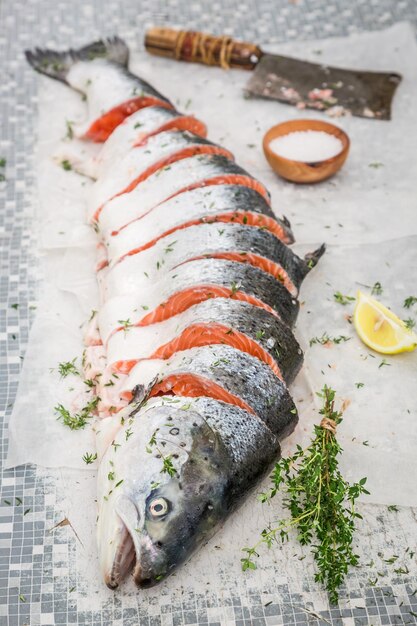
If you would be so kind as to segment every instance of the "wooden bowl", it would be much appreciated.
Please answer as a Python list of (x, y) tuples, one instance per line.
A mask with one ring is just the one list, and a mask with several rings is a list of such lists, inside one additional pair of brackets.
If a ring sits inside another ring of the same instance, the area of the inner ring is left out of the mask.
[[(263, 141), (263, 149), (266, 157), (270, 165), (275, 172), (282, 177), (290, 181), (300, 183), (315, 183), (326, 179), (332, 176), (341, 168), (345, 161), (349, 152), (350, 142), (349, 138), (344, 131), (331, 123), (319, 120), (312, 120), (306, 119), (300, 120), (296, 119), (290, 121), (284, 122), (270, 128), (265, 135)], [(309, 131), (307, 130), (319, 131), (323, 131), (333, 135), (339, 139), (342, 143), (342, 150), (335, 156), (325, 160), (316, 162), (306, 162), (291, 160), (279, 155), (271, 150), (270, 146), (270, 142), (278, 137), (297, 131)]]

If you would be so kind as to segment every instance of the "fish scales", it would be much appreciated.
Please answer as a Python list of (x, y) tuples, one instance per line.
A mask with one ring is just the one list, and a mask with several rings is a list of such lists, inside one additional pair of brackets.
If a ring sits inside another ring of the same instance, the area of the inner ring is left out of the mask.
[[(101, 273), (99, 279), (102, 288), (103, 300), (139, 289), (143, 286), (144, 289), (159, 278), (161, 271), (168, 271), (193, 259), (205, 257), (221, 257), (240, 262), (255, 265), (271, 274), (282, 282), (292, 295), (297, 295), (302, 281), (316, 261), (315, 255), (321, 255), (321, 250), (314, 253), (311, 262), (300, 258), (287, 246), (268, 231), (258, 228), (240, 224), (228, 223), (207, 223), (190, 226), (158, 240), (154, 246), (135, 253), (130, 244), (126, 246), (118, 245), (114, 237), (107, 249), (110, 269)], [(125, 251), (130, 249), (131, 253)]]
[(99, 177), (91, 189), (89, 202), (91, 211), (96, 211), (107, 201), (125, 192), (130, 191), (141, 182), (157, 171), (181, 159), (200, 154), (218, 154), (232, 159), (233, 155), (224, 148), (188, 131), (168, 130), (152, 136), (146, 141), (128, 151), (115, 162), (109, 162), (108, 166), (101, 172)]
[(301, 349), (288, 325), (267, 311), (245, 302), (217, 297), (195, 305), (185, 311), (162, 322), (140, 327), (131, 327), (117, 332), (110, 337), (107, 346), (108, 365), (123, 373), (127, 373), (138, 360), (153, 358), (169, 358), (174, 351), (183, 350), (184, 334), (191, 328), (197, 330), (192, 338), (187, 335), (187, 341), (195, 341), (193, 346), (224, 343), (229, 345), (242, 344), (240, 349), (249, 352), (256, 349), (266, 362), (273, 364), (276, 372), (281, 374), (283, 378), (288, 384), (292, 382), (302, 365), (303, 357)]
[(296, 298), (303, 279), (325, 251), (323, 246), (301, 259), (286, 246), (294, 241), (289, 221), (275, 216), (266, 187), (233, 161), (231, 152), (206, 140), (207, 126), (195, 117), (176, 111), (169, 99), (128, 69), (129, 49), (119, 37), (112, 37), (72, 51), (37, 50), (25, 52), (29, 63), (38, 71), (64, 83), (86, 96), (86, 120), (74, 126), (75, 137), (104, 144), (94, 157), (84, 158), (84, 150), (75, 150), (76, 170), (95, 179), (87, 219), (97, 232), (100, 257), (98, 276), (102, 301), (100, 311), (92, 315), (85, 336), (86, 349), (83, 367), (87, 378), (93, 377), (104, 398), (98, 402), (95, 429), (99, 465), (97, 541), (102, 579), (113, 590), (131, 573), (139, 588), (150, 587), (169, 575), (215, 532), (280, 454), (279, 442), (293, 430), (299, 417), (287, 387), (302, 366), (303, 354), (291, 330), (299, 308)]
[(237, 184), (256, 189), (269, 202), (269, 193), (263, 185), (247, 172), (233, 161), (218, 155), (195, 155), (176, 162), (157, 171), (130, 191), (114, 198), (105, 204), (99, 212), (92, 207), (88, 216), (91, 222), (97, 221), (98, 227), (101, 236), (104, 240), (113, 233), (118, 232), (130, 223), (142, 217), (157, 205), (183, 191), (194, 188), (212, 186), (216, 184)]
[(207, 188), (203, 187), (184, 192), (160, 204), (140, 219), (134, 221), (124, 228), (116, 235), (108, 237), (106, 241), (108, 250), (117, 249), (121, 256), (134, 249), (139, 250), (152, 246), (159, 239), (179, 229), (196, 223), (227, 222), (246, 224), (258, 227), (267, 230), (286, 243), (292, 243), (294, 239), (289, 222), (285, 217), (281, 219), (275, 216), (267, 202), (256, 190), (236, 185), (218, 185)]
[[(176, 353), (167, 361), (155, 360), (142, 361), (133, 368), (123, 386), (121, 392), (133, 395), (136, 402), (140, 398), (167, 393), (176, 385), (175, 395), (204, 395), (222, 400), (214, 386), (221, 387), (247, 406), (240, 407), (255, 413), (279, 439), (288, 435), (295, 426), (296, 409), (286, 385), (275, 376), (269, 367), (254, 357), (227, 345), (211, 345), (192, 349)], [(205, 387), (205, 393), (197, 393), (199, 384)]]
[(129, 116), (116, 128), (103, 145), (99, 153), (91, 164), (90, 173), (91, 178), (98, 178), (113, 164), (125, 156), (130, 149), (144, 142), (150, 137), (160, 132), (170, 130), (187, 130), (202, 137), (206, 137), (207, 131), (205, 124), (193, 116), (184, 114), (172, 109), (155, 105), (143, 108)]
[(193, 304), (216, 297), (230, 297), (236, 299), (249, 297), (256, 300), (259, 306), (266, 306), (273, 310), (283, 321), (290, 325), (294, 324), (299, 308), (299, 302), (292, 297), (286, 288), (269, 274), (251, 265), (220, 259), (209, 259), (192, 260), (179, 268), (175, 268), (163, 274), (159, 280), (148, 288), (140, 289), (130, 293), (113, 297), (106, 301), (98, 313), (97, 320), (103, 342), (106, 343), (110, 335), (121, 327), (120, 320), (129, 320), (130, 325), (145, 325), (166, 319), (189, 308)]

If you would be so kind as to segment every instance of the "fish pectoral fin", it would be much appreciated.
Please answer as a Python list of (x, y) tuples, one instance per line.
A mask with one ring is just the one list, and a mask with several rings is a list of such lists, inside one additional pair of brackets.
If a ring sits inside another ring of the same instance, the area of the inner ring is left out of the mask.
[(153, 387), (158, 381), (158, 376), (155, 376), (151, 382), (146, 384), (137, 384), (132, 390), (133, 397), (132, 398), (131, 404), (135, 404), (135, 408), (131, 415), (132, 416), (140, 409), (144, 402), (146, 402)]

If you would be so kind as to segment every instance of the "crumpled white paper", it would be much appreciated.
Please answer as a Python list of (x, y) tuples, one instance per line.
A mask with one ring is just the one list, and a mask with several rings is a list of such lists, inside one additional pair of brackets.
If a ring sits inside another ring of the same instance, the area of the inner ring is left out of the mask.
[[(405, 297), (416, 294), (417, 230), (415, 183), (417, 178), (415, 108), (417, 92), (417, 51), (412, 29), (402, 23), (387, 30), (332, 40), (284, 44), (276, 51), (306, 59), (348, 67), (399, 71), (405, 76), (395, 98), (392, 122), (382, 122), (353, 118), (340, 118), (335, 121), (348, 132), (352, 142), (351, 153), (342, 171), (331, 180), (314, 186), (297, 186), (277, 178), (262, 155), (262, 136), (270, 126), (287, 119), (321, 115), (273, 102), (242, 98), (247, 73), (173, 62), (132, 51), (131, 69), (151, 82), (183, 110), (191, 111), (207, 123), (210, 139), (231, 148), (238, 162), (271, 189), (275, 213), (290, 217), (297, 241), (295, 249), (303, 253), (326, 241), (329, 250), (305, 282), (301, 292), (302, 305), (295, 333), (305, 349), (305, 367), (291, 390), (300, 411), (300, 424), (293, 436), (284, 443), (284, 454), (297, 442), (306, 443), (318, 418), (316, 392), (326, 383), (336, 389), (339, 400), (345, 400), (345, 418), (339, 432), (344, 451), (343, 466), (350, 479), (368, 476), (369, 501), (417, 506), (417, 484), (409, 479), (417, 472), (417, 430), (415, 392), (417, 354), (408, 354), (387, 358), (381, 367), (382, 357), (366, 349), (345, 317), (352, 313), (353, 305), (343, 306), (334, 301), (333, 294), (337, 291), (354, 296), (358, 287), (380, 282), (384, 290), (380, 298), (404, 318), (413, 313), (401, 307)], [(67, 403), (71, 387), (83, 385), (75, 376), (60, 380), (55, 368), (60, 361), (72, 359), (81, 353), (81, 325), (98, 302), (94, 270), (95, 235), (84, 223), (85, 201), (90, 181), (55, 164), (50, 156), (71, 146), (65, 139), (67, 121), (82, 120), (85, 106), (78, 95), (62, 85), (40, 77), (38, 166), (39, 210), (33, 221), (38, 228), (44, 279), (43, 294), (31, 335), (11, 421), (8, 467), (30, 462), (48, 467), (86, 468), (81, 455), (94, 449), (90, 429), (73, 433), (56, 420), (53, 409), (58, 402)], [(350, 336), (350, 340), (327, 348), (321, 345), (308, 346), (311, 338), (324, 334)]]

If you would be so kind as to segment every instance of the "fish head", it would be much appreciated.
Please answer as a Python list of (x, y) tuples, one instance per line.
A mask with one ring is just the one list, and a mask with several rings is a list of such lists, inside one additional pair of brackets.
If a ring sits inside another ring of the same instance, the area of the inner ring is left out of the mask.
[[(127, 421), (106, 453), (101, 463), (99, 475), (99, 490), (101, 498), (98, 529), (99, 550), (103, 574), (106, 584), (113, 589), (132, 569), (135, 582), (141, 588), (152, 586), (173, 572), (178, 565), (185, 561), (202, 542), (208, 539), (226, 516), (229, 508), (228, 487), (231, 475), (230, 459), (219, 435), (208, 424), (200, 413), (183, 398), (178, 405), (171, 403), (162, 404), (159, 398), (157, 403)], [(110, 485), (106, 474), (110, 467), (111, 473)], [(126, 432), (130, 433), (126, 442)]]

